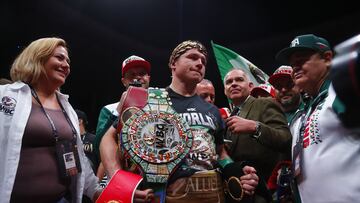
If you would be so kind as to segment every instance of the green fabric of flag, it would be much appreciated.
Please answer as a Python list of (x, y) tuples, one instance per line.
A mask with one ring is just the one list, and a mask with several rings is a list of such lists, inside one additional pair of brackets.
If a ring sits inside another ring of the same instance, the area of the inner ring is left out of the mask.
[(234, 68), (238, 68), (244, 71), (249, 77), (250, 81), (252, 81), (254, 85), (254, 86), (258, 86), (260, 84), (266, 83), (268, 80), (269, 76), (249, 61), (235, 52), (229, 49), (219, 45), (211, 41), (211, 43), (217, 63), (221, 78), (223, 82), (225, 76), (230, 70)]

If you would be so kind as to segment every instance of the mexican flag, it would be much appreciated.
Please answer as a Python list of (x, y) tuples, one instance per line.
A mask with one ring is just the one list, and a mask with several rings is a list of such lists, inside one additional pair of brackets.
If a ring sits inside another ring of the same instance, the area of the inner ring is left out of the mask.
[(230, 70), (234, 68), (238, 68), (243, 70), (249, 77), (249, 79), (253, 82), (254, 86), (258, 86), (260, 84), (266, 83), (269, 77), (268, 75), (249, 61), (243, 57), (233, 51), (229, 49), (214, 43), (211, 40), (211, 43), (220, 73), (222, 81), (223, 81), (225, 76), (228, 72)]

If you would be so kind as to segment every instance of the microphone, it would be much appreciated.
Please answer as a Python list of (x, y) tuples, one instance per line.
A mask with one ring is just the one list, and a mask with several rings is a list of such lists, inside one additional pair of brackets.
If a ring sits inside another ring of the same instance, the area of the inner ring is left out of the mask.
[(229, 117), (230, 115), (230, 110), (228, 108), (224, 107), (223, 108), (219, 108), (219, 111), (222, 118), (225, 119)]
[[(225, 118), (223, 117), (225, 119), (229, 117), (237, 115), (239, 113), (240, 109), (239, 107), (235, 107), (229, 116)], [(226, 126), (225, 129), (225, 134), (227, 138), (229, 138), (228, 134), (229, 136), (228, 130), (228, 126)], [(224, 138), (224, 142), (227, 143), (231, 143), (233, 142), (229, 139)], [(224, 109), (223, 107), (222, 109)]]

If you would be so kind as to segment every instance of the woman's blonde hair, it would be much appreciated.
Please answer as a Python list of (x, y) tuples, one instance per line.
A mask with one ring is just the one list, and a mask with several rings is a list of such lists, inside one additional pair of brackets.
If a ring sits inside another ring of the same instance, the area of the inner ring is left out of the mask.
[(46, 61), (50, 58), (53, 52), (58, 46), (63, 46), (66, 50), (67, 48), (66, 42), (60, 38), (53, 37), (51, 38), (42, 38), (34, 41), (23, 50), (17, 57), (13, 63), (10, 72), (10, 76), (13, 81), (21, 81), (30, 85), (34, 85), (39, 78), (41, 74), (46, 74), (44, 69), (44, 65)]

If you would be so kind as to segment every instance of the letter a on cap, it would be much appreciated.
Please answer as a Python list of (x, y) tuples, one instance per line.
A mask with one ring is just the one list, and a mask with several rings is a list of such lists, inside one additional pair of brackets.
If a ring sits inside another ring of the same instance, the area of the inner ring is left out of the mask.
[(296, 47), (294, 46), (299, 45), (299, 40), (300, 39), (296, 38), (291, 42), (291, 47)]

